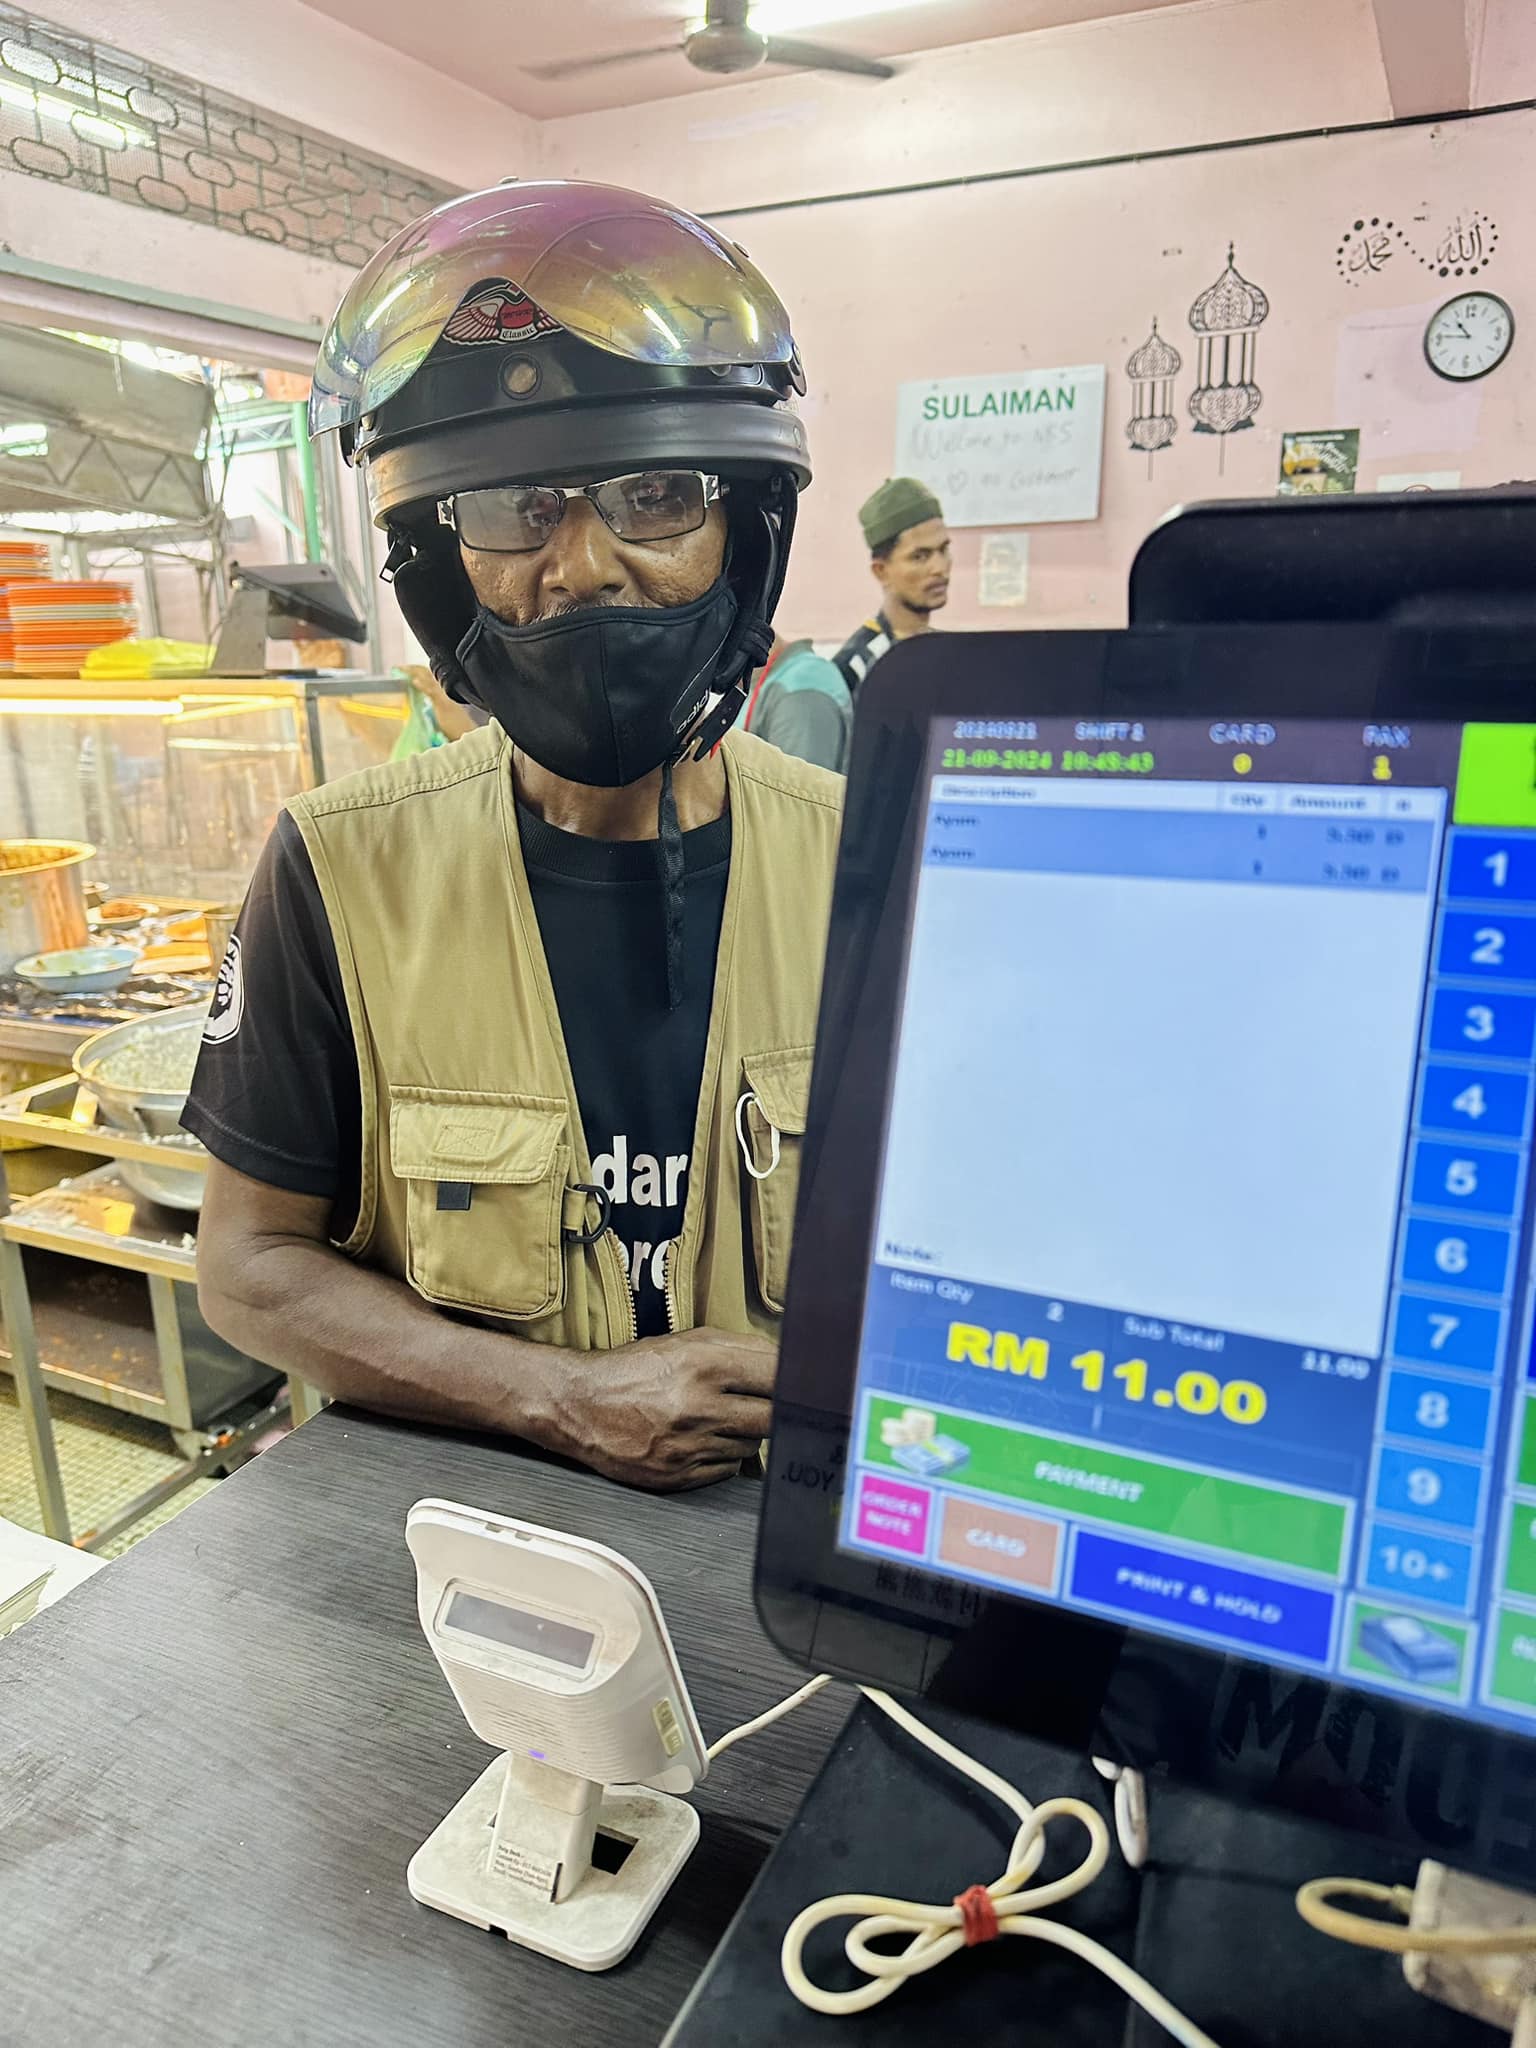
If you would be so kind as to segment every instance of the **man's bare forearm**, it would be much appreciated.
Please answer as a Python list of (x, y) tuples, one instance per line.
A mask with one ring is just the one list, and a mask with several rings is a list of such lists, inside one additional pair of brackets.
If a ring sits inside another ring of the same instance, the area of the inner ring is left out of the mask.
[(676, 1490), (728, 1477), (768, 1430), (776, 1347), (762, 1335), (698, 1328), (640, 1339), (604, 1352), (553, 1346), (456, 1321), (427, 1305), (402, 1282), (358, 1265), (335, 1250), (329, 1237), (331, 1202), (249, 1178), (215, 1157), (210, 1161), (199, 1236), (198, 1283), (203, 1316), (218, 1333), (250, 1355), (309, 1380), (330, 1394), (404, 1418), (513, 1435), (582, 1461), (609, 1478), (653, 1489)]
[(404, 1418), (516, 1435), (556, 1451), (573, 1448), (561, 1422), (560, 1381), (573, 1362), (564, 1350), (457, 1322), (426, 1305), (405, 1283), (357, 1265), (328, 1246), (301, 1237), (246, 1238), (224, 1256), (200, 1262), (199, 1299), (205, 1320), (227, 1341), (266, 1364), (294, 1372), (330, 1395)]

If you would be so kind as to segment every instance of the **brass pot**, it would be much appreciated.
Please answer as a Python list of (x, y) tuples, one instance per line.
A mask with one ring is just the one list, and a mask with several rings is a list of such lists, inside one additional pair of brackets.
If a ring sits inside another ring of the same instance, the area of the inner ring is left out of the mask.
[(241, 904), (225, 904), (210, 908), (204, 914), (209, 953), (213, 968), (217, 972), (227, 952), (230, 939), (241, 908)]
[(8, 974), (17, 961), (36, 953), (86, 946), (90, 938), (84, 896), (83, 864), (95, 855), (95, 847), (78, 842), (0, 838), (0, 975)]

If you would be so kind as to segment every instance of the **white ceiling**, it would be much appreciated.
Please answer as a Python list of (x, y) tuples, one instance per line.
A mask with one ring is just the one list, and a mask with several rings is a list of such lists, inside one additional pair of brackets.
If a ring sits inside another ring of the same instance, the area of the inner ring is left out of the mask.
[[(413, 0), (306, 0), (316, 11), (532, 116), (547, 118), (640, 103), (730, 82), (694, 70), (678, 52), (560, 82), (534, 79), (525, 68), (577, 57), (681, 43), (685, 26), (703, 15), (703, 0), (511, 0), (437, 0), (428, 8)], [(896, 0), (882, 12), (868, 13), (869, 0), (794, 0), (794, 37), (835, 45), (863, 54), (899, 60), (904, 54), (1188, 4), (1186, 0)], [(880, 82), (849, 80), (850, 87), (879, 92)], [(765, 67), (751, 76), (777, 75)]]

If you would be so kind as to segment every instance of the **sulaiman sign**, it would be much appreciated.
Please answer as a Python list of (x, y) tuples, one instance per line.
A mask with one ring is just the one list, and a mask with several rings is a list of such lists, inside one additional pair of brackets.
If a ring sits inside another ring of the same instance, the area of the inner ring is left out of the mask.
[(950, 526), (1006, 526), (1093, 519), (1098, 516), (1105, 399), (1105, 371), (1102, 364), (1019, 373), (960, 377), (903, 383), (899, 388), (894, 474), (916, 475), (937, 491)]

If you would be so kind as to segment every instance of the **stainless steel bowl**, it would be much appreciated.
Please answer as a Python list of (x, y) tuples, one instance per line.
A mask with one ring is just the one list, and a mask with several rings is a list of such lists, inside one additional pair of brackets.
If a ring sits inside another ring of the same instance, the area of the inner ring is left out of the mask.
[[(77, 1049), (72, 1064), (78, 1081), (96, 1101), (102, 1123), (111, 1128), (166, 1142), (167, 1152), (195, 1147), (196, 1141), (179, 1127), (210, 1005), (204, 1001), (119, 1025), (92, 1036)], [(124, 1159), (120, 1168), (124, 1180), (139, 1193), (174, 1210), (196, 1211), (202, 1207), (204, 1172)]]

